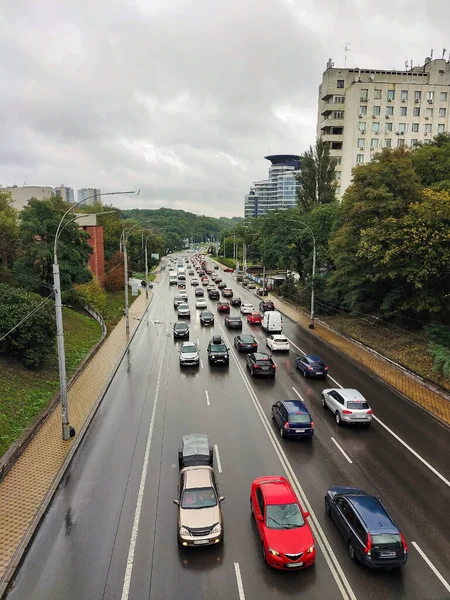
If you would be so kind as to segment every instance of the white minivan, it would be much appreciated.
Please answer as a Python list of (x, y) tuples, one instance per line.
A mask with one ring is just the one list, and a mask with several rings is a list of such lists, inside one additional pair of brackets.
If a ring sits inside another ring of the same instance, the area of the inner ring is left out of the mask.
[(276, 311), (266, 311), (263, 316), (262, 325), (263, 330), (269, 333), (281, 333), (283, 324), (282, 321), (282, 316), (280, 312)]

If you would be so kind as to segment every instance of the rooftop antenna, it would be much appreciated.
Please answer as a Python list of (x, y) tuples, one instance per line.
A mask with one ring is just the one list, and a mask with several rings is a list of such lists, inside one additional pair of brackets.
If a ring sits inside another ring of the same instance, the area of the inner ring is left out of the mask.
[(344, 43), (343, 47), (344, 49), (344, 66), (346, 69), (347, 55), (349, 51), (350, 43)]
[(443, 48), (442, 57), (443, 60), (445, 56), (445, 54), (447, 49), (445, 48)]
[(410, 63), (411, 71), (413, 68), (413, 61), (411, 58)]
[(406, 60), (405, 63), (405, 69), (408, 70), (408, 60)]
[(431, 49), (430, 56), (431, 59), (433, 59), (433, 51), (435, 50)]

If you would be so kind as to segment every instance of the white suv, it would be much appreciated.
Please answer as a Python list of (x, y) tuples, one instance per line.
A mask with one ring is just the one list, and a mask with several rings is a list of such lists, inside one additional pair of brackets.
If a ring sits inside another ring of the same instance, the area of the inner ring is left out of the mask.
[(331, 388), (322, 390), (321, 400), (323, 408), (329, 407), (335, 416), (336, 423), (340, 425), (344, 423), (348, 423), (353, 424), (358, 423), (362, 423), (368, 426), (371, 424), (373, 415), (370, 407), (366, 400), (361, 393), (354, 389), (344, 389)]

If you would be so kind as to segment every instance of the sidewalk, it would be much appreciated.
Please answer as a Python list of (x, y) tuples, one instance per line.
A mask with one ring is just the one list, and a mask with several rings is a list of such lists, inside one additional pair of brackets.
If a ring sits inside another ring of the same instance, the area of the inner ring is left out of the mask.
[[(125, 332), (125, 317), (118, 324), (69, 390), (68, 397), (70, 423), (75, 427), (76, 437), (69, 441), (62, 441), (61, 436), (61, 411), (59, 405), (44, 423), (11, 470), (0, 483), (0, 598), (1, 598), (20, 560), (52, 497), (54, 491), (59, 482), (59, 475), (65, 462), (69, 460), (79, 440), (84, 426), (100, 398), (128, 342)], [(147, 308), (145, 293), (141, 293), (130, 307), (130, 340)]]
[(329, 328), (315, 321), (315, 326), (313, 330), (309, 329), (310, 319), (306, 314), (285, 301), (281, 300), (269, 293), (267, 298), (273, 301), (277, 309), (294, 321), (313, 335), (321, 339), (384, 381), (396, 390), (407, 397), (426, 410), (440, 418), (444, 422), (450, 425), (450, 401), (442, 394), (416, 379), (392, 365), (388, 361), (378, 357), (373, 353), (347, 338), (340, 335)]

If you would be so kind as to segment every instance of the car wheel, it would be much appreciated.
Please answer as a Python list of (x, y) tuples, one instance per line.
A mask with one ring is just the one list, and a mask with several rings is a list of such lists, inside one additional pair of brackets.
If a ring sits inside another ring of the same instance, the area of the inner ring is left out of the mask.
[(265, 549), (264, 544), (263, 542), (262, 544), (262, 553), (264, 562), (267, 563), (267, 558)]
[(280, 431), (280, 435), (283, 439), (285, 436), (284, 427), (283, 429), (281, 426)]
[(321, 398), (321, 402), (322, 406), (325, 410), (326, 407), (326, 404), (324, 395), (322, 393)]
[(254, 377), (254, 370), (252, 366), (250, 369), (250, 373), (251, 377)]
[(350, 541), (348, 544), (348, 553), (352, 561), (356, 561), (356, 552), (354, 547), (352, 543)]
[(325, 499), (325, 512), (329, 517), (331, 513), (331, 511), (328, 499)]
[(276, 420), (275, 419), (275, 414), (273, 408), (271, 411), (271, 415), (272, 419)]
[(303, 371), (303, 375), (306, 380), (307, 377), (307, 372), (306, 371), (307, 370)]
[(339, 411), (336, 411), (335, 416), (336, 423), (337, 425), (341, 425), (341, 419)]
[(254, 513), (252, 501), (250, 496), (250, 511), (252, 516), (254, 517)]
[(275, 379), (275, 373), (270, 376), (272, 377), (270, 378)]

